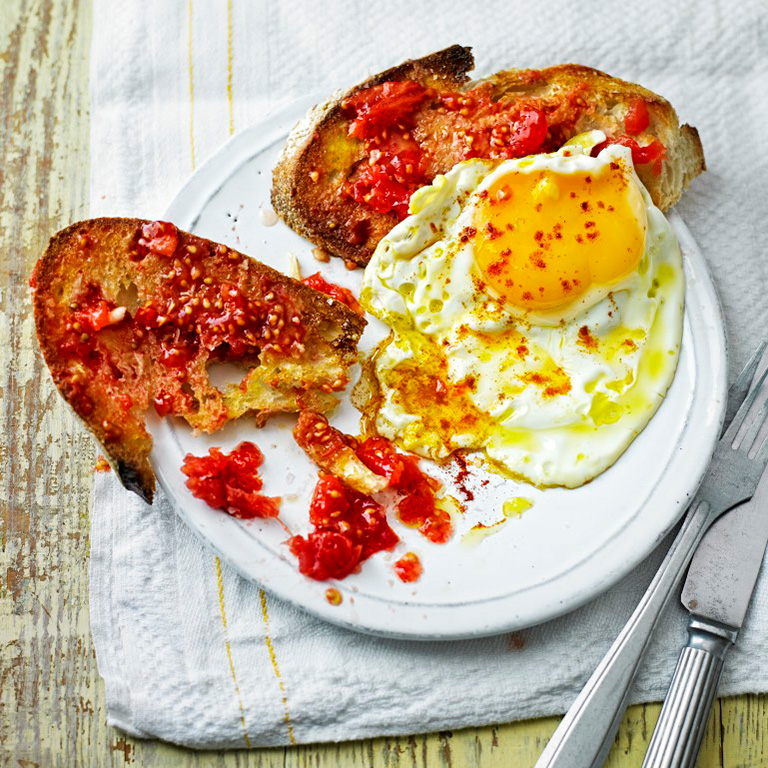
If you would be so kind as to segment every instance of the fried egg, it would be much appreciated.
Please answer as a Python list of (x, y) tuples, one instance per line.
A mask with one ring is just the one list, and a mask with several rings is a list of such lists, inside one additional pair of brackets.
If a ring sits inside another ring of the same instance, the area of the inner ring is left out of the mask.
[(628, 148), (611, 144), (593, 158), (589, 150), (605, 138), (599, 131), (575, 138), (557, 152), (498, 162), (475, 160), (464, 161), (412, 196), (409, 215), (380, 242), (365, 272), (361, 303), (388, 326), (391, 334), (375, 351), (370, 366), (381, 390), (372, 415), (375, 430), (405, 449), (440, 462), (458, 449), (482, 452), (490, 465), (537, 485), (576, 487), (599, 475), (616, 461), (654, 415), (675, 375), (682, 334), (684, 279), (681, 256), (674, 232), (637, 177)]

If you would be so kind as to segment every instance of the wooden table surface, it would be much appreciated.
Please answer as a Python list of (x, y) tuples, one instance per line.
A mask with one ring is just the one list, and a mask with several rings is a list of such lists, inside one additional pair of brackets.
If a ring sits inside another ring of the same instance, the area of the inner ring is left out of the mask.
[[(88, 614), (89, 496), (98, 450), (55, 391), (37, 353), (27, 283), (31, 269), (53, 231), (88, 215), (89, 175), (89, 109), (88, 92), (91, 13), (89, 0), (1, 0), (0, 5), (0, 297), (0, 394), (3, 424), (0, 463), (0, 766), (31, 768), (123, 766), (127, 763), (150, 768), (206, 766), (405, 767), (478, 766), (531, 767), (557, 724), (557, 718), (403, 738), (384, 738), (336, 745), (225, 752), (194, 752), (159, 742), (135, 740), (107, 727), (104, 688), (97, 671)], [(699, 763), (704, 768), (768, 766), (768, 696), (743, 696), (716, 702)], [(630, 708), (607, 764), (613, 768), (639, 766), (660, 708), (657, 704)]]

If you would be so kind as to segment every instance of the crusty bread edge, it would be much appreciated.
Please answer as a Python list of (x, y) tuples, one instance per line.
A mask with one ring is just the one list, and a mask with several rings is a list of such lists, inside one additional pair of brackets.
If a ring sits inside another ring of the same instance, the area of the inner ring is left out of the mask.
[[(95, 222), (103, 223), (107, 219), (93, 219), (76, 222), (54, 234), (50, 239), (47, 248), (34, 267), (33, 276), (36, 284), (32, 296), (36, 334), (38, 343), (54, 384), (61, 395), (81, 422), (96, 438), (103, 450), (106, 458), (124, 486), (138, 495), (147, 503), (152, 504), (155, 488), (155, 476), (146, 458), (134, 456), (121, 442), (105, 442), (105, 429), (77, 411), (62, 390), (61, 381), (53, 372), (59, 360), (51, 338), (45, 328), (46, 312), (45, 301), (53, 285), (62, 252), (79, 232)], [(121, 221), (133, 221), (138, 225), (139, 219)]]
[(667, 210), (679, 201), (680, 197), (691, 181), (706, 170), (706, 163), (702, 144), (697, 129), (689, 124), (682, 124), (679, 129), (677, 140), (670, 154), (672, 159), (662, 166), (662, 176), (659, 182), (659, 194), (658, 207), (663, 211)]

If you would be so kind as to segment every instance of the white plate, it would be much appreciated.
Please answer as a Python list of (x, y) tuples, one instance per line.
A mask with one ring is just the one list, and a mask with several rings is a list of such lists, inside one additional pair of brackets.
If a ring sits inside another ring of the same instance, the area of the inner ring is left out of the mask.
[[(646, 557), (679, 518), (707, 467), (721, 423), (726, 395), (726, 347), (720, 306), (701, 254), (678, 215), (669, 217), (678, 235), (685, 260), (687, 284), (683, 346), (677, 374), (665, 400), (647, 428), (610, 470), (582, 488), (538, 490), (491, 474), (487, 486), (473, 485), (474, 495), (453, 539), (445, 545), (430, 544), (416, 531), (392, 522), (402, 541), (394, 553), (379, 553), (363, 564), (362, 572), (335, 584), (344, 597), (340, 606), (329, 605), (324, 593), (331, 584), (302, 577), (285, 543), (286, 533), (276, 521), (238, 521), (192, 497), (180, 469), (185, 453), (204, 454), (211, 445), (230, 449), (243, 439), (251, 439), (265, 452), (265, 493), (283, 496), (281, 516), (295, 533), (309, 530), (307, 510), (317, 471), (292, 439), (293, 417), (279, 417), (260, 430), (245, 418), (212, 436), (195, 436), (180, 420), (149, 419), (154, 441), (152, 458), (160, 483), (187, 524), (232, 567), (271, 592), (327, 620), (356, 630), (411, 639), (451, 639), (492, 635), (543, 622), (578, 607), (610, 587)], [(165, 214), (181, 228), (227, 244), (281, 270), (287, 270), (289, 251), (298, 257), (305, 276), (319, 269), (331, 280), (358, 290), (363, 271), (348, 272), (339, 259), (321, 265), (311, 257), (311, 246), (281, 223), (267, 227), (271, 172), (288, 131), (316, 99), (302, 99), (234, 137), (191, 178)], [(504, 500), (514, 495), (532, 499), (533, 507), (481, 542), (470, 546), (461, 535), (477, 522), (496, 520)], [(391, 569), (395, 560), (409, 549), (419, 553), (424, 565), (424, 576), (414, 584), (402, 584)], [(332, 415), (332, 424), (356, 434), (359, 416), (347, 401)], [(372, 344), (367, 331), (361, 348)]]

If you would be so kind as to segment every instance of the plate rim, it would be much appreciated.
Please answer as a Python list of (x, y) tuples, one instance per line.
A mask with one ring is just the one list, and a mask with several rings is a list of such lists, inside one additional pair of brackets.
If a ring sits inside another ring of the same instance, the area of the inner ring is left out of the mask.
[[(724, 417), (727, 394), (728, 351), (722, 307), (704, 257), (680, 215), (674, 209), (665, 214), (676, 233), (685, 257), (686, 287), (686, 310), (693, 334), (693, 321), (688, 310), (700, 313), (710, 341), (706, 346), (714, 375), (709, 383), (712, 394), (708, 415), (706, 440), (696, 436), (699, 441), (693, 476), (684, 497), (672, 499), (677, 508), (668, 526), (656, 533), (652, 540), (636, 557), (624, 558), (621, 563), (605, 570), (598, 579), (582, 585), (564, 600), (537, 600), (537, 608), (517, 615), (503, 611), (504, 601), (519, 601), (518, 594), (498, 596), (461, 605), (465, 618), (457, 622), (456, 605), (426, 607), (409, 601), (392, 603), (370, 596), (354, 596), (339, 606), (332, 606), (325, 600), (324, 591), (333, 582), (312, 582), (291, 565), (298, 579), (276, 580), (263, 572), (256, 576), (246, 558), (236, 552), (240, 545), (227, 546), (228, 532), (241, 523), (214, 510), (212, 519), (222, 524), (210, 525), (188, 513), (173, 490), (174, 480), (156, 458), (153, 446), (152, 462), (159, 482), (176, 513), (203, 543), (243, 577), (306, 612), (347, 629), (388, 638), (426, 641), (469, 639), (501, 634), (543, 623), (575, 610), (606, 591), (646, 559), (680, 519), (706, 472)], [(163, 215), (182, 229), (192, 231), (206, 204), (238, 169), (285, 137), (288, 131), (315, 104), (323, 100), (317, 93), (294, 100), (234, 135), (218, 148), (184, 183)], [(482, 623), (465, 617), (475, 614), (468, 606), (474, 606), (487, 611), (489, 604), (499, 606), (493, 613), (499, 618)], [(431, 631), (412, 630), (413, 613), (430, 611)], [(701, 389), (702, 361), (694, 354), (696, 375), (695, 400)], [(669, 473), (665, 470), (645, 501), (653, 498)], [(596, 551), (588, 560), (577, 563), (572, 570), (580, 574), (588, 562), (598, 556)], [(625, 529), (624, 525), (606, 544), (610, 544)], [(695, 290), (698, 301), (692, 307), (689, 302)], [(535, 591), (543, 585), (536, 585), (527, 591)], [(312, 599), (301, 599), (303, 594), (310, 594)], [(689, 421), (687, 417), (683, 430), (687, 430)]]

